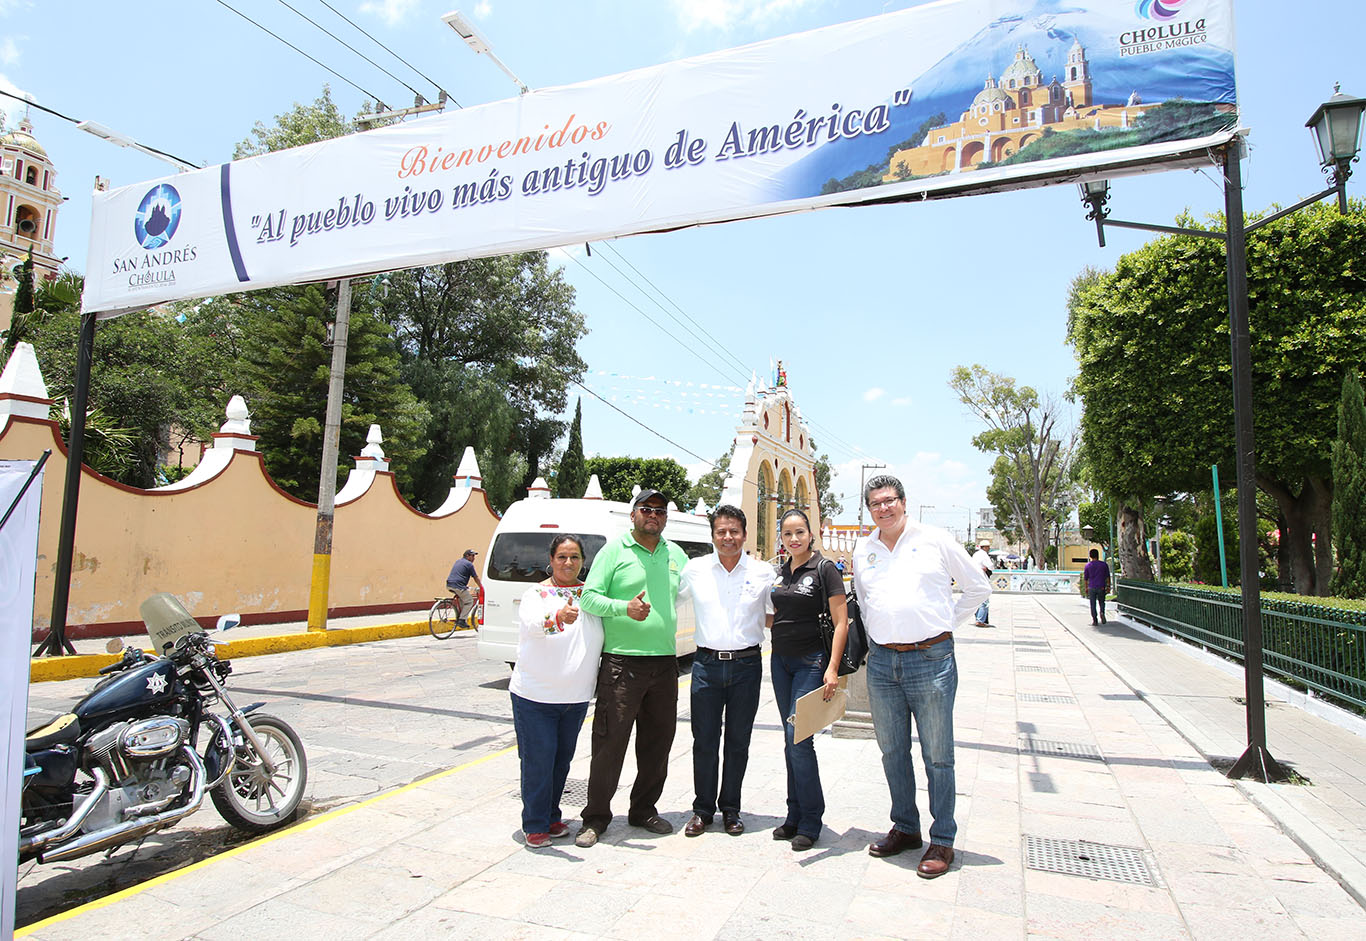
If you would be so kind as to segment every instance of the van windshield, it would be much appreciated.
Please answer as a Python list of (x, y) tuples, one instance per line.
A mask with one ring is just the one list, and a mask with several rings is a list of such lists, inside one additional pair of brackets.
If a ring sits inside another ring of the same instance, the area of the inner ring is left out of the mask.
[[(547, 567), (550, 557), (550, 542), (559, 533), (555, 531), (516, 532), (498, 534), (490, 551), (486, 574), (490, 579), (511, 582), (537, 583), (548, 577)], [(597, 553), (605, 545), (606, 539), (603, 535), (586, 534), (580, 537), (586, 558), (583, 576), (587, 574), (588, 569)]]

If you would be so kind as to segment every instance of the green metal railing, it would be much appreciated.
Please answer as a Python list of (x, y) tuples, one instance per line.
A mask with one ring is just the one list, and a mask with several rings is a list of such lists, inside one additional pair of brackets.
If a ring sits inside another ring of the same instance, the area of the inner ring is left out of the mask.
[[(1366, 710), (1366, 611), (1299, 602), (1262, 598), (1263, 656), (1265, 669), (1358, 710)], [(1116, 591), (1120, 610), (1135, 619), (1241, 661), (1244, 653), (1240, 597), (1237, 593), (1120, 579)]]

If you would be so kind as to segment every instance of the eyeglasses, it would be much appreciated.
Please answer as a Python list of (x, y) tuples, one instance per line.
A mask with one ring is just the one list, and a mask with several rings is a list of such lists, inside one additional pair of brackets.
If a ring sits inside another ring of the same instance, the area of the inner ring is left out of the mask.
[(650, 515), (663, 517), (667, 515), (668, 511), (667, 507), (662, 507), (646, 506), (642, 505), (637, 507), (637, 511), (645, 515)]
[(878, 510), (892, 506), (899, 502), (900, 498), (893, 497), (881, 500), (870, 502), (869, 507), (873, 510)]

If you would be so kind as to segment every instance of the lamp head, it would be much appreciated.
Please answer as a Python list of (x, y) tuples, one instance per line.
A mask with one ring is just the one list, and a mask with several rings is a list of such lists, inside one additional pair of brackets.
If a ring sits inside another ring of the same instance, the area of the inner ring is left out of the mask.
[(1321, 165), (1324, 169), (1341, 173), (1347, 169), (1347, 164), (1355, 160), (1359, 151), (1363, 109), (1366, 110), (1366, 99), (1348, 96), (1340, 92), (1340, 85), (1335, 85), (1335, 93), (1330, 99), (1319, 106), (1305, 125), (1313, 130)]
[(459, 10), (449, 12), (441, 17), (442, 21), (452, 28), (475, 52), (481, 54), (487, 52), (490, 47), (488, 43), (482, 35), (468, 19)]

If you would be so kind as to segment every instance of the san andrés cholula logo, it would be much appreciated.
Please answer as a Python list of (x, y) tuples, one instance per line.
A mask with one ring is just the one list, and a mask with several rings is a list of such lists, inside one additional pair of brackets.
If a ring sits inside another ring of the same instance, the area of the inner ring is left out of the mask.
[(1203, 17), (1192, 19), (1178, 19), (1189, 0), (1137, 0), (1134, 13), (1139, 17), (1157, 24), (1124, 31), (1119, 37), (1120, 57), (1127, 57), (1200, 44), (1207, 41), (1206, 22)]
[(161, 183), (153, 187), (144, 195), (134, 215), (133, 226), (135, 239), (145, 251), (140, 257), (135, 253), (127, 257), (114, 259), (112, 275), (128, 274), (128, 287), (135, 289), (176, 283), (174, 264), (194, 261), (197, 253), (195, 246), (166, 249), (176, 234), (182, 216), (182, 202), (178, 191), (168, 183)]

